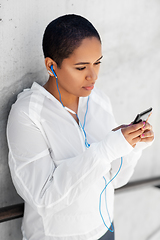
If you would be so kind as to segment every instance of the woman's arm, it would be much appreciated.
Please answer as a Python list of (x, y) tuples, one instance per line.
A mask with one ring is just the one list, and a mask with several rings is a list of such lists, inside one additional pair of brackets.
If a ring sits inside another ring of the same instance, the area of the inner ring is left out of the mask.
[(100, 142), (91, 145), (91, 147), (84, 152), (75, 157), (67, 159), (62, 159), (61, 163), (58, 167), (56, 165), (49, 148), (40, 130), (32, 120), (22, 111), (12, 109), (10, 115), (7, 128), (7, 134), (9, 149), (9, 163), (14, 184), (20, 196), (42, 215), (50, 212), (54, 213), (59, 211), (68, 206), (80, 196), (82, 192), (88, 189), (91, 185), (96, 183), (96, 181), (111, 169), (111, 162), (115, 159), (132, 151), (132, 148), (124, 138), (120, 131), (112, 132), (108, 133), (104, 140)]

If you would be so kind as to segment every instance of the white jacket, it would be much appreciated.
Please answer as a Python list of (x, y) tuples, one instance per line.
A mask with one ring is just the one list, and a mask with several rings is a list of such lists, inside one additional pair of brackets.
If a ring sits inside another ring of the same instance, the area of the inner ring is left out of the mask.
[[(87, 135), (87, 139), (91, 146), (87, 149), (84, 142), (84, 136), (80, 128), (77, 123), (66, 109), (51, 94), (38, 84), (34, 83), (31, 89), (28, 89), (19, 94), (18, 99), (12, 107), (8, 120), (7, 135), (9, 150), (9, 164), (13, 182), (19, 195), (25, 200), (25, 209), (22, 227), (23, 239), (30, 240), (95, 240), (101, 237), (107, 230), (102, 221), (99, 211), (99, 203), (100, 195), (105, 185), (103, 175), (108, 182), (116, 173), (120, 165), (120, 158), (123, 157), (123, 162), (122, 169), (114, 180), (107, 186), (107, 203), (111, 221), (113, 220), (114, 189), (127, 183), (133, 172), (135, 166), (140, 155), (139, 151), (135, 151), (122, 135), (121, 130), (114, 132), (112, 130), (116, 125), (109, 99), (103, 93), (96, 89), (92, 91), (89, 101), (88, 112), (86, 118), (85, 130)], [(78, 115), (82, 124), (83, 124), (86, 107), (87, 97), (79, 99)], [(110, 223), (105, 204), (105, 197), (102, 197), (102, 213), (108, 227), (110, 227)]]

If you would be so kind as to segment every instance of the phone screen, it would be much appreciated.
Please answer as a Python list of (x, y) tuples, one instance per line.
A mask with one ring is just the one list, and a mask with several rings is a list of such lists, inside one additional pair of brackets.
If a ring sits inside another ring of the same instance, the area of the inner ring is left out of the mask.
[(148, 117), (152, 111), (152, 108), (150, 108), (146, 110), (137, 115), (134, 121), (133, 120), (133, 124), (134, 124), (138, 123), (142, 121), (146, 121)]

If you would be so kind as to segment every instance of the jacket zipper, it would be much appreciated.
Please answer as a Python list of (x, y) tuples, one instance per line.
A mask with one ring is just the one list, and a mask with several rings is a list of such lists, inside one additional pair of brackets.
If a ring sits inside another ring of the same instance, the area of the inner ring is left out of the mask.
[[(40, 197), (41, 199), (44, 195), (46, 191), (50, 186), (53, 180), (53, 175), (56, 168), (56, 167), (52, 161), (52, 168), (51, 172), (48, 177), (45, 183), (42, 188), (41, 192), (40, 193)], [(51, 151), (52, 151), (50, 148), (49, 151), (52, 159), (52, 154)]]

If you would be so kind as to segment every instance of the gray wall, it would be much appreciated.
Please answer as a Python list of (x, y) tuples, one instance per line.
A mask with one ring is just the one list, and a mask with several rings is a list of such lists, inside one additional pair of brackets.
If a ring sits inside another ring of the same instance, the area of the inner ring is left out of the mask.
[[(0, 4), (0, 134), (1, 138), (0, 143), (0, 207), (18, 203), (22, 201), (18, 196), (12, 184), (7, 163), (7, 150), (5, 131), (8, 113), (11, 105), (15, 100), (18, 93), (23, 89), (31, 86), (32, 82), (36, 81), (40, 83), (47, 81), (47, 74), (44, 67), (44, 62), (41, 44), (43, 32), (46, 26), (51, 20), (60, 15), (68, 13), (74, 13), (82, 15), (88, 18), (96, 27), (99, 31), (102, 38), (103, 46), (103, 55), (104, 57), (97, 86), (105, 91), (111, 99), (114, 111), (118, 124), (131, 122), (137, 113), (151, 106), (154, 108), (151, 119), (156, 135), (156, 139), (153, 145), (144, 152), (135, 170), (132, 180), (146, 178), (160, 175), (160, 163), (159, 159), (160, 151), (159, 147), (160, 131), (158, 127), (160, 116), (158, 105), (160, 98), (159, 94), (160, 84), (160, 1), (156, 0), (148, 1), (150, 0), (102, 0), (98, 1), (92, 0), (61, 0), (57, 1), (53, 0), (26, 0), (18, 0), (14, 1), (8, 0), (2, 0)], [(141, 220), (149, 224), (150, 215), (144, 216), (149, 206), (144, 197), (150, 196), (150, 190), (146, 188), (146, 191), (141, 193), (136, 191), (117, 195), (115, 203), (115, 224), (117, 227), (116, 240), (128, 240), (134, 223), (133, 213), (126, 209), (131, 209), (134, 197), (143, 198), (145, 208), (137, 208), (137, 213), (143, 216)], [(21, 239), (20, 227), (21, 219), (0, 224), (1, 239), (10, 240), (17, 240)], [(147, 238), (154, 228), (152, 225), (150, 231), (145, 233), (149, 235), (140, 235), (141, 228), (135, 228), (136, 236), (141, 236), (132, 239), (151, 239)], [(158, 221), (156, 212), (160, 211), (157, 204), (154, 209), (155, 227), (157, 227)], [(158, 194), (156, 189), (156, 194), (151, 197), (156, 201)], [(128, 212), (130, 212), (129, 219), (126, 222)], [(131, 204), (126, 205), (124, 199)], [(120, 217), (123, 212), (124, 218)]]

